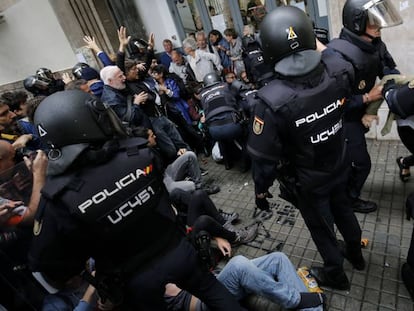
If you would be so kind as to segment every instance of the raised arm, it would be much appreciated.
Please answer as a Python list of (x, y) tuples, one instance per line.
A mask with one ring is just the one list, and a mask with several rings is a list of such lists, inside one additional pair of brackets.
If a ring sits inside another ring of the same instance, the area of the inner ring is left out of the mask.
[(83, 41), (86, 43), (86, 47), (93, 51), (98, 57), (100, 59), (104, 66), (113, 65), (113, 63), (110, 59), (106, 52), (103, 51), (97, 44), (94, 37), (86, 35), (83, 37)]

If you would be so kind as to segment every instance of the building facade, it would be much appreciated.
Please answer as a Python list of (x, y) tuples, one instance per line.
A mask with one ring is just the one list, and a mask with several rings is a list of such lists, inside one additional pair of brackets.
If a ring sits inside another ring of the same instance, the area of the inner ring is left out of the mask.
[[(134, 37), (147, 39), (152, 31), (155, 35), (155, 52), (163, 52), (162, 41), (167, 38), (171, 40), (175, 47), (180, 47), (182, 40), (189, 34), (202, 29), (207, 33), (214, 28), (222, 31), (230, 27), (241, 33), (245, 24), (261, 18), (265, 11), (269, 11), (278, 6), (288, 4), (297, 6), (307, 12), (317, 26), (328, 29), (331, 38), (337, 37), (342, 25), (342, 7), (346, 0), (163, 0), (11, 0), (2, 0), (0, 4), (0, 91), (6, 89), (15, 89), (21, 87), (21, 80), (33, 73), (40, 67), (46, 67), (54, 71), (61, 71), (69, 69), (78, 61), (85, 61), (98, 69), (100, 64), (92, 53), (84, 47), (83, 35), (93, 35), (101, 48), (109, 53), (115, 53), (118, 47), (117, 28), (122, 25), (127, 27), (128, 34)], [(383, 38), (396, 61), (401, 72), (409, 74), (414, 73), (414, 32), (410, 31), (414, 26), (414, 20), (409, 18), (414, 15), (414, 3), (409, 0), (392, 0), (404, 20), (404, 24), (396, 27), (383, 30)]]

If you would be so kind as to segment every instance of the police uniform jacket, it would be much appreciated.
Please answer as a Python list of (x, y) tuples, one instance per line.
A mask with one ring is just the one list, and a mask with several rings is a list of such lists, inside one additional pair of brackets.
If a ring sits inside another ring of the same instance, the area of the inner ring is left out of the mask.
[(365, 112), (366, 105), (363, 102), (363, 94), (367, 93), (374, 87), (377, 77), (381, 78), (385, 75), (400, 72), (396, 69), (396, 65), (385, 44), (378, 37), (371, 42), (367, 42), (357, 35), (345, 28), (343, 28), (338, 39), (333, 40), (327, 45), (342, 54), (344, 58), (352, 63), (355, 73), (355, 79), (352, 85), (352, 96), (349, 97), (345, 113), (345, 121), (361, 122), (360, 121)]
[(304, 187), (315, 186), (325, 181), (337, 170), (341, 167), (344, 151), (344, 139), (342, 133), (342, 116), (345, 97), (349, 95), (350, 85), (353, 78), (353, 70), (351, 64), (331, 50), (327, 49), (322, 54), (322, 60), (318, 67), (303, 77), (275, 79), (256, 93), (257, 99), (253, 109), (251, 128), (248, 140), (247, 149), (254, 160), (260, 165), (261, 160), (275, 163), (279, 161), (290, 162), (294, 170), (298, 182)]
[(87, 258), (94, 257), (98, 273), (118, 269), (127, 274), (144, 269), (149, 262), (164, 252), (176, 246), (179, 239), (179, 235), (174, 222), (175, 218), (162, 182), (162, 176), (155, 157), (151, 150), (146, 147), (147, 140), (140, 138), (133, 138), (119, 141), (118, 151), (108, 161), (98, 164), (91, 163), (70, 169), (64, 174), (49, 178), (42, 192), (41, 202), (35, 220), (33, 241), (29, 256), (32, 271), (41, 271), (50, 278), (56, 280), (65, 280), (83, 271)]
[(230, 90), (228, 84), (224, 82), (219, 82), (221, 83), (214, 84), (208, 87), (204, 88), (200, 94), (202, 107), (203, 107), (206, 119), (206, 123), (210, 126), (214, 126), (214, 125), (227, 120), (231, 122), (235, 121), (235, 117), (238, 113), (239, 107), (236, 99), (234, 95)]

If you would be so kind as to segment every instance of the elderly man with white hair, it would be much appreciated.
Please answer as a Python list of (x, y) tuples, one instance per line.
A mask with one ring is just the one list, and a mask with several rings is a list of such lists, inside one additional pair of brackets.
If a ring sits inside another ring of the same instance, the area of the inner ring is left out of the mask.
[(136, 95), (130, 93), (126, 86), (126, 77), (119, 67), (115, 66), (105, 66), (100, 72), (101, 79), (104, 83), (104, 86), (101, 98), (102, 101), (110, 105), (111, 107), (122, 121), (133, 126), (142, 126), (151, 127), (150, 121), (138, 106), (146, 101), (148, 95), (143, 93)]
[(197, 49), (197, 45), (196, 41), (192, 38), (186, 38), (183, 42), (183, 46), (184, 52), (187, 54), (186, 58), (189, 64), (195, 75), (198, 82), (202, 82), (205, 75), (212, 72), (216, 71), (220, 75), (223, 68), (221, 64), (220, 59), (217, 55), (210, 53)]

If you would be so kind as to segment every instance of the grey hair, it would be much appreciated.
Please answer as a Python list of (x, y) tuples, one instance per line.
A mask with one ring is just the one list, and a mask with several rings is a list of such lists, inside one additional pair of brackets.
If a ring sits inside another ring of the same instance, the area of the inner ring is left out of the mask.
[(194, 39), (189, 37), (189, 38), (184, 39), (183, 42), (183, 48), (190, 48), (191, 50), (195, 50), (197, 49), (197, 45), (195, 40)]
[(109, 84), (109, 80), (114, 78), (114, 76), (115, 72), (119, 70), (119, 67), (117, 66), (111, 66), (111, 65), (103, 68), (100, 72), (100, 76), (105, 85), (107, 85)]

